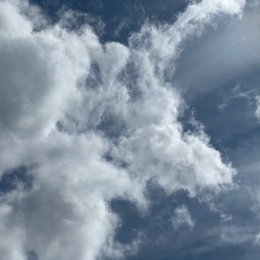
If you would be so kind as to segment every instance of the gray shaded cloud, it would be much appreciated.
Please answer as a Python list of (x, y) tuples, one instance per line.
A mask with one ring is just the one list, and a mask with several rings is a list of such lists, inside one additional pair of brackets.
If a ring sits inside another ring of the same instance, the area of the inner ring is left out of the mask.
[[(178, 18), (175, 24), (156, 27), (147, 23), (140, 32), (133, 35), (127, 47), (119, 43), (112, 42), (102, 45), (93, 30), (86, 24), (77, 30), (68, 30), (63, 27), (65, 21), (49, 26), (38, 9), (31, 7), (26, 1), (4, 0), (0, 2), (0, 130), (0, 142), (3, 152), (0, 159), (1, 175), (22, 165), (33, 166), (29, 172), (34, 180), (32, 188), (26, 191), (18, 188), (1, 196), (0, 213), (0, 255), (3, 260), (26, 260), (29, 252), (33, 252), (41, 259), (96, 259), (104, 257), (121, 258), (129, 247), (114, 242), (114, 236), (119, 220), (107, 205), (114, 198), (124, 198), (133, 202), (142, 210), (148, 207), (149, 201), (145, 196), (146, 183), (152, 179), (169, 193), (185, 188), (191, 196), (196, 196), (203, 188), (218, 192), (231, 185), (235, 171), (230, 164), (224, 163), (219, 152), (210, 145), (209, 139), (200, 128), (195, 132), (184, 132), (178, 118), (183, 108), (183, 100), (166, 78), (173, 75), (176, 60), (183, 42), (197, 33), (219, 13), (234, 15), (241, 13), (245, 1), (237, 0), (224, 1), (216, 0), (205, 0), (198, 4), (192, 3)], [(123, 122), (125, 127), (114, 141), (104, 131), (98, 128), (106, 113)], [(136, 87), (140, 96), (131, 96), (131, 82), (126, 80), (130, 63), (136, 74)], [(90, 87), (87, 83), (91, 75), (93, 83)], [(133, 243), (131, 247), (136, 248), (138, 243)], [(96, 76), (91, 74), (96, 69)]]

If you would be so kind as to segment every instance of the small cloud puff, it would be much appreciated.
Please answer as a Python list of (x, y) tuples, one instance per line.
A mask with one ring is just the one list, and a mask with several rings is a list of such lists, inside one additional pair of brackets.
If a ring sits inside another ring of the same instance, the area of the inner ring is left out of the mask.
[(260, 96), (256, 96), (255, 101), (256, 99), (256, 106), (255, 115), (258, 119), (259, 121), (260, 119)]
[(182, 205), (175, 209), (174, 214), (174, 215), (171, 220), (172, 220), (172, 224), (174, 229), (177, 229), (181, 227), (188, 227), (189, 229), (193, 229), (195, 222), (192, 218), (187, 207), (184, 205)]

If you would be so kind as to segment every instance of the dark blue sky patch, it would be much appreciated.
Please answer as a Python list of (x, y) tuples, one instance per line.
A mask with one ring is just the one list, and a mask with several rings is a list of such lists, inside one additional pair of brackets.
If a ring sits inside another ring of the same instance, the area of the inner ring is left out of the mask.
[[(252, 257), (248, 259), (256, 260), (259, 250), (253, 243), (254, 237), (252, 233), (256, 234), (260, 221), (250, 208), (252, 205), (243, 194), (246, 192), (241, 190), (220, 195), (216, 204), (219, 208), (216, 210), (211, 211), (206, 203), (200, 202), (194, 198), (190, 198), (186, 192), (181, 190), (171, 195), (167, 195), (161, 188), (154, 184), (150, 184), (149, 189), (149, 196), (151, 200), (151, 206), (147, 214), (141, 216), (137, 208), (128, 202), (119, 200), (115, 201), (111, 204), (112, 210), (118, 214), (122, 220), (122, 225), (119, 229), (116, 236), (117, 241), (124, 243), (129, 243), (137, 238), (137, 233), (141, 232), (143, 239), (139, 247), (139, 252), (135, 255), (127, 257), (127, 259), (137, 260), (146, 259), (175, 259), (179, 260), (188, 259), (219, 259), (220, 256), (224, 259), (244, 259), (247, 255)], [(196, 225), (191, 229), (184, 226), (177, 229), (173, 228), (171, 221), (175, 209), (181, 205), (185, 205), (188, 209)], [(239, 240), (234, 236), (248, 236), (247, 232), (251, 233), (251, 237)], [(224, 219), (221, 215), (232, 216), (232, 219)], [(226, 240), (221, 236), (227, 236)], [(242, 232), (241, 235), (236, 232)]]
[(112, 211), (118, 215), (121, 220), (121, 225), (117, 231), (115, 238), (118, 242), (125, 244), (131, 243), (135, 238), (136, 240), (138, 236), (138, 232), (145, 228), (147, 225), (146, 221), (145, 223), (145, 218), (141, 216), (139, 211), (136, 206), (132, 203), (128, 201), (124, 200), (116, 199), (111, 202), (110, 206)]
[(27, 256), (27, 260), (39, 260), (35, 252), (33, 251), (29, 251), (31, 252), (28, 252)]
[[(239, 146), (245, 140), (247, 140), (260, 133), (260, 126), (257, 121), (251, 107), (249, 100), (244, 98), (238, 98), (231, 100), (229, 104), (222, 111), (219, 107), (223, 102), (223, 90), (220, 85), (219, 89), (214, 89), (202, 94), (191, 102), (194, 108), (196, 119), (205, 126), (205, 132), (209, 135), (214, 146), (221, 150), (224, 148), (227, 149), (233, 149)], [(225, 91), (225, 95), (229, 96), (229, 91)], [(234, 82), (230, 86), (235, 86)]]
[[(149, 188), (149, 196), (151, 200), (151, 205), (149, 210), (145, 215), (141, 216), (137, 209), (131, 203), (124, 201), (114, 201), (112, 204), (112, 210), (118, 214), (122, 220), (122, 225), (115, 238), (122, 243), (128, 243), (135, 239), (137, 232), (141, 232), (144, 238), (140, 246), (140, 250), (136, 256), (131, 256), (126, 259), (176, 259), (186, 259), (189, 255), (191, 251), (195, 251), (207, 247), (214, 250), (220, 234), (214, 230), (220, 223), (219, 213), (211, 212), (207, 204), (201, 203), (196, 199), (190, 198), (185, 191), (181, 191), (169, 196), (158, 186), (151, 184)], [(174, 210), (181, 205), (186, 205), (192, 217), (196, 223), (194, 229), (184, 226), (174, 229), (171, 221), (174, 214)]]
[(119, 138), (126, 129), (125, 123), (121, 120), (115, 116), (111, 115), (113, 114), (106, 113), (104, 114), (103, 114), (99, 124), (97, 127), (97, 130), (99, 130), (103, 132), (105, 136), (112, 140), (115, 140)]
[[(59, 19), (58, 11), (63, 7), (89, 14), (93, 17), (99, 18), (105, 22), (104, 32), (100, 34), (102, 42), (113, 41), (118, 41), (127, 44), (127, 40), (131, 33), (139, 31), (145, 20), (148, 19), (158, 23), (165, 22), (174, 22), (177, 14), (185, 9), (188, 3), (184, 0), (168, 1), (170, 0), (127, 0), (123, 1), (119, 0), (89, 0), (85, 1), (81, 0), (74, 1), (68, 0), (59, 0), (55, 1), (49, 0), (30, 0), (30, 2), (41, 6), (41, 7), (51, 18), (56, 23)], [(93, 19), (84, 20), (94, 27), (99, 26), (97, 20)]]
[(17, 188), (18, 185), (22, 185), (25, 190), (30, 190), (32, 187), (33, 183), (33, 179), (31, 175), (29, 174), (28, 169), (28, 168), (24, 166), (21, 166), (15, 169), (11, 170), (10, 170), (4, 173), (0, 181), (0, 194), (3, 193), (3, 194), (11, 191)]

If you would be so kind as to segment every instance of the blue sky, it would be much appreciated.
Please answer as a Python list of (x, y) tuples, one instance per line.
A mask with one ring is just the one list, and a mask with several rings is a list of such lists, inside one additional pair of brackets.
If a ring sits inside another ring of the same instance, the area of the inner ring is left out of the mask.
[(0, 142), (2, 151), (0, 159), (0, 260), (89, 260), (104, 259), (153, 260), (219, 259), (258, 260), (260, 251), (260, 164), (259, 160), (260, 112), (260, 2), (256, 0), (205, 0), (199, 1), (139, 0), (91, 0), (87, 1), (47, 0), (0, 0)]

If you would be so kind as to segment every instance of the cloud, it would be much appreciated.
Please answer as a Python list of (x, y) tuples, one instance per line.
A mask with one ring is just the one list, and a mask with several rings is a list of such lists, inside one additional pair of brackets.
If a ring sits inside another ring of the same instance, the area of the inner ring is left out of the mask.
[[(0, 5), (0, 143), (3, 150), (0, 160), (0, 170), (2, 175), (23, 165), (28, 167), (28, 173), (33, 179), (33, 185), (28, 191), (20, 187), (1, 195), (0, 214), (0, 255), (3, 260), (26, 260), (29, 252), (33, 252), (41, 259), (95, 259), (109, 254), (114, 259), (124, 254), (124, 246), (114, 243), (114, 235), (119, 221), (108, 205), (114, 198), (124, 198), (136, 203), (140, 209), (147, 207), (148, 201), (144, 195), (147, 182), (151, 180), (155, 181), (170, 193), (180, 189), (186, 189), (194, 197), (202, 189), (212, 189), (218, 191), (226, 185), (232, 185), (232, 178), (235, 172), (231, 165), (223, 163), (220, 153), (211, 146), (208, 138), (201, 129), (196, 132), (184, 132), (178, 118), (183, 108), (184, 102), (167, 78), (173, 77), (175, 64), (173, 62), (177, 57), (184, 41), (195, 34), (214, 18), (215, 14), (224, 13), (233, 15), (241, 12), (244, 2), (239, 0), (221, 1), (203, 1), (199, 4), (191, 4), (174, 25), (164, 25), (156, 27), (146, 24), (140, 32), (133, 35), (129, 41), (129, 48), (113, 41), (102, 45), (92, 29), (87, 24), (74, 31), (63, 27), (66, 17), (59, 23), (52, 25), (41, 15), (40, 10), (30, 5), (26, 1), (2, 0)], [(116, 136), (111, 136), (103, 120), (110, 116), (112, 125), (121, 126)], [(189, 222), (188, 213), (183, 207), (175, 211), (178, 216), (184, 214)]]
[[(252, 1), (248, 1), (245, 10), (242, 16), (234, 22), (227, 16), (222, 17), (221, 22), (218, 18), (217, 22), (207, 28), (207, 32), (200, 38), (195, 38), (187, 42), (187, 47), (182, 53), (176, 73), (176, 77), (183, 88), (187, 88), (188, 95), (195, 98), (205, 92), (219, 91), (222, 87), (226, 91), (234, 84), (239, 81), (243, 85), (244, 81), (248, 89), (258, 89), (258, 84), (254, 83), (257, 76), (254, 72), (260, 61), (259, 52), (259, 43), (260, 36), (258, 28), (259, 26), (259, 7), (250, 7)], [(250, 73), (253, 74), (248, 78), (245, 76)]]
[(255, 114), (258, 119), (260, 119), (260, 98), (258, 95), (256, 98), (256, 107)]
[(260, 234), (257, 234), (254, 242), (255, 245), (259, 245), (260, 241)]
[(194, 220), (192, 219), (190, 214), (186, 206), (184, 205), (182, 205), (177, 208), (176, 208), (174, 212), (174, 216), (172, 218), (172, 224), (175, 230), (183, 226), (187, 226), (189, 229), (193, 229), (193, 228), (195, 224)]

